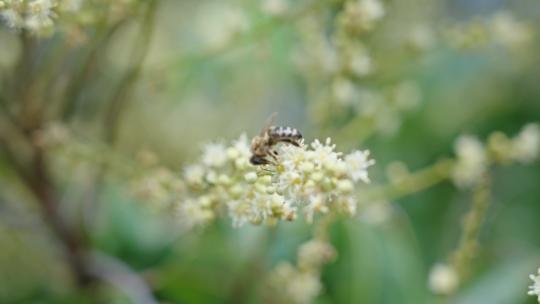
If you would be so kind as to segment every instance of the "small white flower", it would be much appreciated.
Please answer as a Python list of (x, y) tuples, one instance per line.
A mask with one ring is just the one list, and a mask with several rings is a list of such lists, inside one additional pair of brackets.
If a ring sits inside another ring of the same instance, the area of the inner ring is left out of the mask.
[[(337, 190), (342, 193), (347, 194), (351, 193), (354, 189), (354, 185), (353, 185), (352, 181), (348, 180), (341, 180), (337, 182)], [(366, 177), (367, 179), (367, 175), (366, 173)]]
[(292, 303), (305, 304), (312, 303), (314, 300), (320, 293), (322, 289), (322, 284), (320, 280), (318, 272), (304, 272), (300, 271), (288, 263), (280, 263), (273, 271), (271, 275), (271, 281), (274, 288), (280, 292), (277, 296), (282, 298), (288, 302)]
[(203, 183), (203, 181), (205, 173), (204, 167), (200, 165), (188, 165), (184, 170), (184, 177), (187, 182), (192, 185), (198, 185)]
[(436, 264), (431, 270), (429, 277), (429, 286), (432, 292), (439, 294), (445, 295), (452, 294), (457, 288), (459, 284), (459, 279), (457, 274), (453, 267), (446, 264)]
[(324, 195), (320, 194), (314, 194), (316, 195), (311, 195), (308, 200), (308, 204), (304, 209), (305, 216), (308, 223), (312, 223), (313, 222), (313, 218), (315, 213), (323, 213), (323, 214), (328, 212), (327, 199)]
[(348, 173), (355, 182), (360, 180), (366, 183), (370, 182), (368, 175), (367, 169), (371, 166), (375, 164), (375, 160), (371, 159), (368, 159), (370, 152), (366, 150), (364, 151), (355, 151), (345, 157), (345, 162), (347, 166)]
[(337, 201), (336, 202), (338, 206), (338, 210), (349, 216), (353, 216), (356, 214), (357, 208), (357, 199), (353, 197), (355, 196), (350, 195), (342, 198)]
[(304, 304), (313, 303), (314, 299), (319, 295), (322, 289), (322, 284), (318, 275), (311, 273), (299, 273), (295, 278), (295, 280), (291, 280), (290, 285), (287, 289), (288, 293), (291, 297), (295, 303)]
[(530, 286), (529, 287), (528, 295), (537, 296), (537, 299), (540, 304), (540, 268), (539, 268), (536, 275), (531, 274), (529, 277), (533, 282), (534, 283)]
[(256, 172), (252, 172), (254, 171), (250, 172), (249, 172), (244, 175), (244, 179), (248, 182), (250, 183), (254, 183), (257, 179), (257, 175)]
[(230, 201), (227, 205), (229, 213), (233, 221), (233, 226), (235, 227), (239, 227), (246, 223), (251, 215), (249, 203), (237, 200), (233, 200), (235, 201)]
[(202, 159), (202, 163), (210, 167), (221, 167), (226, 163), (227, 159), (227, 153), (226, 149), (224, 145), (220, 143), (211, 143), (204, 146), (203, 150)]
[(279, 184), (280, 188), (284, 190), (289, 189), (293, 191), (296, 191), (303, 183), (303, 179), (301, 175), (297, 172), (294, 170), (287, 170), (287, 171), (280, 175)]
[(383, 5), (381, 1), (377, 0), (359, 0), (358, 3), (359, 9), (363, 12), (363, 16), (367, 19), (373, 21), (375, 21), (381, 19), (385, 14), (385, 10)]
[(457, 186), (462, 187), (469, 187), (475, 184), (487, 170), (488, 161), (484, 146), (477, 138), (466, 135), (458, 138), (455, 145), (455, 149), (457, 157), (457, 163), (456, 163), (452, 174), (453, 179)]
[(242, 157), (249, 158), (251, 154), (250, 147), (246, 133), (242, 133), (240, 137), (232, 143), (232, 147), (238, 151), (240, 157)]
[(490, 30), (491, 30), (494, 40), (504, 46), (513, 48), (514, 47), (519, 47), (531, 41), (533, 37), (533, 31), (531, 27), (525, 23), (519, 21), (508, 12), (503, 11), (498, 13), (492, 18)]
[(512, 155), (514, 159), (520, 162), (525, 163), (530, 163), (535, 160), (538, 156), (540, 151), (540, 125), (533, 123), (531, 123), (524, 126), (520, 133), (513, 139), (512, 144)]
[(180, 224), (185, 228), (188, 229), (206, 224), (212, 220), (216, 216), (211, 208), (211, 200), (208, 196), (203, 196), (197, 199), (189, 199), (179, 202), (177, 211)]
[(298, 251), (298, 267), (303, 270), (309, 270), (318, 269), (329, 262), (333, 260), (336, 256), (336, 251), (332, 245), (326, 242), (319, 240), (313, 239), (301, 245)]
[(313, 152), (312, 156), (316, 164), (320, 165), (324, 165), (330, 167), (332, 163), (338, 162), (341, 155), (341, 153), (337, 152), (333, 152), (336, 147), (334, 143), (333, 145), (330, 138), (327, 138), (324, 145), (317, 138), (311, 145)]
[(347, 2), (345, 9), (345, 15), (348, 20), (357, 28), (365, 30), (371, 30), (374, 26), (375, 23), (385, 15), (385, 10), (383, 5), (380, 0), (359, 0), (355, 2)]
[(270, 274), (269, 279), (270, 286), (276, 293), (275, 302), (282, 303), (291, 303), (304, 304), (313, 303), (322, 290), (322, 285), (320, 277), (321, 269), (324, 265), (334, 260), (336, 256), (336, 252), (333, 246), (327, 242), (316, 239), (312, 239), (300, 246), (297, 257), (297, 262), (294, 266), (286, 262), (278, 264)]

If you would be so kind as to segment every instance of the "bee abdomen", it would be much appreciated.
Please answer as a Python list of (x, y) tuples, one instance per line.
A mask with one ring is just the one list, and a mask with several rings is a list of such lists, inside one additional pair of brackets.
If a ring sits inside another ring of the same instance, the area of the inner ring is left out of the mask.
[(281, 140), (285, 139), (294, 140), (298, 140), (302, 139), (302, 135), (297, 129), (289, 127), (277, 126), (269, 128), (269, 136), (275, 140)]

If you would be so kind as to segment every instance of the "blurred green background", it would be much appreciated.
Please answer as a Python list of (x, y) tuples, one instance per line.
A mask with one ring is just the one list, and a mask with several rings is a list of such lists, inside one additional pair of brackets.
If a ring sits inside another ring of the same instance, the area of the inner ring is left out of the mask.
[[(540, 122), (540, 2), (534, 0), (384, 1), (385, 15), (370, 32), (357, 37), (369, 51), (374, 68), (368, 76), (352, 77), (355, 88), (365, 88), (384, 97), (375, 100), (378, 113), (363, 116), (365, 95), (355, 95), (345, 102), (332, 95), (336, 88), (336, 72), (324, 72), (314, 55), (313, 31), (317, 31), (330, 46), (343, 1), (195, 1), (124, 1), (127, 9), (116, 19), (92, 21), (55, 17), (56, 32), (34, 40), (33, 51), (25, 55), (21, 31), (0, 26), (0, 95), (9, 112), (20, 113), (20, 100), (10, 98), (17, 83), (40, 99), (36, 116), (43, 115), (46, 122), (60, 122), (69, 130), (68, 149), (51, 150), (51, 172), (61, 200), (60, 210), (72, 227), (80, 228), (92, 249), (119, 259), (146, 280), (155, 298), (161, 303), (262, 303), (264, 277), (280, 260), (294, 261), (298, 245), (311, 238), (312, 227), (301, 220), (270, 227), (246, 225), (235, 229), (227, 216), (204, 228), (183, 234), (170, 219), (130, 194), (130, 175), (141, 151), (152, 151), (163, 165), (180, 175), (185, 165), (195, 161), (204, 142), (235, 139), (243, 132), (253, 137), (271, 112), (278, 112), (278, 123), (297, 127), (309, 141), (330, 136), (341, 152), (357, 148), (369, 149), (377, 164), (369, 169), (372, 186), (388, 183), (387, 165), (402, 161), (412, 173), (453, 155), (453, 142), (460, 134), (475, 134), (484, 141), (493, 130), (515, 136), (526, 122)], [(330, 228), (331, 241), (338, 253), (337, 260), (322, 269), (323, 290), (316, 303), (484, 303), (495, 304), (534, 303), (536, 298), (527, 296), (528, 275), (540, 267), (540, 164), (497, 166), (492, 169), (492, 201), (479, 234), (479, 251), (471, 266), (471, 274), (452, 298), (438, 298), (428, 288), (429, 269), (456, 248), (461, 231), (462, 218), (470, 206), (470, 192), (458, 189), (448, 180), (416, 193), (392, 200), (384, 221), (370, 220), (370, 213), (341, 219)], [(39, 216), (42, 212), (13, 169), (10, 158), (0, 158), (0, 303), (132, 303), (123, 290), (107, 284), (77, 289), (58, 240)], [(510, 12), (517, 21), (528, 25), (533, 34), (525, 45), (504, 45), (473, 31), (472, 35), (462, 28), (474, 21), (489, 28), (489, 19), (501, 11)], [(414, 84), (419, 101), (414, 107), (399, 112), (383, 102), (403, 80)], [(90, 55), (94, 58), (86, 76), (75, 82), (67, 120), (56, 110), (72, 80), (80, 76)], [(97, 197), (101, 203), (92, 210), (92, 225), (77, 217), (86, 200)], [(107, 108), (119, 93), (121, 117), (116, 124), (108, 124)], [(83, 10), (109, 10), (108, 1), (90, 1)], [(280, 13), (264, 2), (286, 2), (285, 13)], [(411, 45), (411, 34), (421, 25), (420, 43)], [(17, 75), (22, 57), (30, 67)], [(103, 159), (107, 159), (104, 173), (96, 173)], [(145, 39), (146, 28), (152, 26), (151, 38)], [(91, 187), (97, 175), (99, 187)], [(154, 8), (156, 16), (146, 16)]]

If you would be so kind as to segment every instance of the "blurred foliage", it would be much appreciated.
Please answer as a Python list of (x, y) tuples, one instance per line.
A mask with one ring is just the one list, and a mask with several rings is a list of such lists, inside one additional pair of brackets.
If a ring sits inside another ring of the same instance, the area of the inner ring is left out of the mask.
[[(540, 266), (540, 162), (489, 165), (489, 203), (474, 238), (478, 246), (456, 291), (447, 296), (436, 296), (428, 285), (431, 268), (438, 263), (449, 263), (462, 238), (464, 217), (474, 205), (472, 198), (478, 190), (456, 187), (448, 172), (456, 138), (472, 133), (485, 143), (495, 130), (514, 138), (527, 123), (540, 122), (540, 2), (533, 0), (503, 1), (452, 1), (440, 0), (372, 1), (368, 15), (352, 6), (363, 1), (324, 0), (198, 1), (138, 0), (0, 1), (0, 140), (0, 303), (8, 303), (182, 303), (280, 303), (268, 287), (268, 275), (284, 260), (296, 266), (298, 247), (315, 236), (323, 215), (312, 225), (301, 218), (271, 226), (245, 225), (235, 229), (222, 209), (213, 223), (186, 231), (174, 211), (137, 195), (138, 182), (166, 171), (181, 177), (187, 164), (194, 163), (205, 143), (235, 139), (243, 132), (255, 136), (270, 113), (279, 112), (278, 123), (300, 129), (308, 142), (330, 136), (340, 151), (369, 149), (377, 164), (369, 168), (371, 184), (358, 189), (359, 210), (354, 217), (339, 216), (328, 228), (328, 239), (338, 253), (334, 261), (321, 268), (322, 290), (315, 303), (534, 303), (536, 298), (527, 296), (528, 276)], [(40, 162), (46, 162), (49, 175), (41, 175)]]

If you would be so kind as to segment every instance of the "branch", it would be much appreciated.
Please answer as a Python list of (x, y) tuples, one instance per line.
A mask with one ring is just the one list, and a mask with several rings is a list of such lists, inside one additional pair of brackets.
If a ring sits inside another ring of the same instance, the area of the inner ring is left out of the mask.
[[(121, 26), (125, 20), (122, 20), (113, 25), (110, 29), (103, 34), (98, 33), (105, 30), (103, 29), (99, 30), (97, 35), (90, 47), (81, 69), (75, 74), (67, 87), (62, 103), (62, 107), (60, 115), (62, 120), (66, 121), (73, 115), (76, 110), (77, 104), (84, 87), (86, 83), (95, 70), (95, 67), (99, 56), (102, 49)], [(105, 29), (106, 27), (107, 23), (105, 22)]]
[[(142, 66), (147, 55), (152, 34), (153, 34), (155, 22), (154, 21), (157, 10), (157, 0), (151, 0), (147, 8), (141, 27), (144, 31), (135, 42), (130, 60), (130, 67), (122, 79), (117, 89), (108, 103), (109, 106), (105, 114), (104, 129), (105, 144), (114, 145), (118, 132), (118, 124), (121, 117), (122, 110), (128, 100), (130, 90), (139, 76)], [(87, 224), (93, 222), (94, 213), (97, 208), (98, 200), (98, 193), (103, 183), (104, 174), (106, 170), (107, 164), (103, 163), (97, 169), (86, 198), (83, 203), (82, 222)]]
[[(85, 286), (95, 280), (87, 272), (85, 264), (84, 253), (86, 249), (85, 241), (76, 231), (71, 229), (67, 222), (62, 216), (59, 209), (59, 199), (49, 173), (46, 158), (46, 153), (42, 146), (35, 142), (35, 131), (40, 129), (45, 114), (39, 111), (35, 112), (33, 107), (34, 99), (32, 88), (35, 78), (33, 65), (36, 43), (24, 31), (21, 35), (23, 47), (23, 53), (19, 59), (13, 80), (12, 100), (17, 102), (21, 107), (15, 122), (11, 119), (7, 110), (0, 117), (0, 151), (6, 159), (9, 165), (34, 197), (41, 210), (41, 215), (63, 247), (67, 262), (79, 286)], [(26, 150), (17, 150), (22, 148)]]
[(376, 186), (372, 189), (361, 195), (361, 202), (373, 202), (381, 200), (392, 200), (421, 191), (447, 179), (450, 175), (453, 165), (453, 161), (446, 159), (447, 160), (442, 160), (427, 168), (411, 174), (399, 181), (388, 185)]
[(138, 78), (142, 69), (143, 64), (148, 52), (155, 25), (155, 19), (158, 1), (156, 0), (150, 0), (144, 17), (141, 26), (142, 32), (139, 36), (134, 45), (130, 60), (130, 66), (121, 80), (119, 85), (108, 103), (109, 107), (105, 115), (105, 142), (112, 144), (116, 141), (118, 131), (118, 126), (124, 106), (128, 100), (130, 91)]
[(59, 208), (59, 200), (49, 175), (44, 152), (39, 146), (34, 146), (34, 156), (32, 162), (32, 179), (25, 181), (31, 190), (38, 202), (43, 212), (44, 219), (49, 225), (53, 231), (63, 244), (67, 256), (68, 262), (79, 286), (85, 286), (92, 282), (95, 278), (90, 275), (85, 263), (85, 253), (87, 249), (84, 238), (69, 226), (65, 220), (61, 215)]

